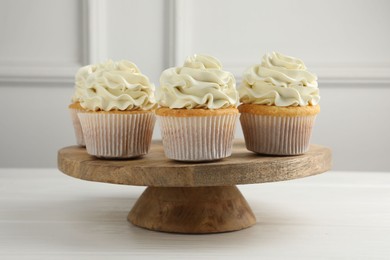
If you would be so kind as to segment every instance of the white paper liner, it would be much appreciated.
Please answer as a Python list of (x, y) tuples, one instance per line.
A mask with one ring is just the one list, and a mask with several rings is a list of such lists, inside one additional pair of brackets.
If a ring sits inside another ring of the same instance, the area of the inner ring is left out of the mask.
[(83, 110), (78, 109), (70, 108), (70, 113), (74, 128), (75, 135), (76, 139), (76, 143), (81, 146), (85, 146), (85, 142), (83, 133), (79, 118), (77, 114)]
[(239, 114), (232, 114), (228, 115), (182, 117), (158, 116), (161, 127), (162, 138), (165, 155), (171, 159), (182, 161), (207, 161), (220, 159), (230, 156), (232, 151), (232, 143), (234, 136), (236, 124)]
[(96, 113), (90, 112), (84, 113), (80, 112), (78, 115), (82, 126), (86, 143), (87, 152), (92, 155), (105, 158), (129, 158), (136, 157), (147, 154), (150, 147), (155, 121), (155, 112), (134, 114), (106, 113)]
[(305, 153), (309, 148), (311, 134), (316, 116), (286, 117), (270, 116), (266, 116), (247, 113), (242, 113), (240, 119), (247, 149), (257, 153), (275, 155), (296, 155)]

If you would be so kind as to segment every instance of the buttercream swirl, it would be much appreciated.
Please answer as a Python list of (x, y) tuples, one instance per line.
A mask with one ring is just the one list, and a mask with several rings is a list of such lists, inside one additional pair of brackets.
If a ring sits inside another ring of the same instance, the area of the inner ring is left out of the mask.
[(244, 103), (283, 106), (297, 106), (318, 105), (320, 98), (317, 80), (317, 76), (309, 72), (302, 60), (274, 52), (264, 56), (261, 64), (254, 65), (244, 72), (242, 82), (239, 89), (240, 96), (240, 100)]
[(75, 89), (75, 93), (72, 100), (74, 102), (79, 102), (83, 108), (94, 111), (101, 110), (105, 111), (118, 110), (148, 110), (153, 109), (156, 105), (154, 94), (155, 87), (146, 76), (142, 74), (136, 65), (129, 61), (124, 60), (116, 62), (109, 60), (103, 63), (90, 65), (80, 68), (76, 75)]
[(158, 95), (158, 102), (162, 107), (191, 109), (195, 108), (218, 109), (232, 107), (237, 107), (239, 99), (238, 91), (236, 89), (236, 84), (234, 76), (229, 72), (223, 71), (221, 64), (217, 59), (211, 56), (196, 54), (187, 58), (183, 66), (170, 68), (166, 70), (161, 74), (160, 81), (161, 86)]
[(97, 66), (94, 65), (90, 65), (82, 67), (77, 71), (75, 78), (75, 90), (74, 94), (72, 98), (72, 102), (80, 102), (85, 94), (86, 92), (86, 81), (88, 77), (88, 75), (92, 73), (92, 71), (96, 69), (97, 68), (93, 68)]

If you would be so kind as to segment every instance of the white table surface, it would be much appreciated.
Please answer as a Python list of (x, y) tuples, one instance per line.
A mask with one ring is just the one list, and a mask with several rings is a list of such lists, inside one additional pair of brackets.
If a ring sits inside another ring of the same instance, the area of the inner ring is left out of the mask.
[(248, 229), (236, 232), (208, 235), (190, 235), (172, 234), (149, 231), (134, 226), (126, 221), (127, 214), (144, 188), (83, 181), (65, 175), (55, 169), (0, 169), (0, 259), (146, 259), (150, 258), (167, 259), (345, 259), (390, 259), (390, 173), (358, 172), (330, 172), (302, 179), (275, 183), (244, 185), (239, 187), (251, 206), (258, 220), (256, 225)]

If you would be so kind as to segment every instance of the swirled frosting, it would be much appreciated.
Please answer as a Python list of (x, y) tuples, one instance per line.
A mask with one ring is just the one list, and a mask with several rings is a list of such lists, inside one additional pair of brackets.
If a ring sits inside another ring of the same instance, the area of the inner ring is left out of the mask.
[(82, 67), (77, 71), (75, 79), (75, 90), (72, 100), (73, 103), (81, 101), (86, 92), (86, 81), (88, 77), (88, 75), (92, 73), (93, 67), (94, 65), (88, 65), (90, 66), (86, 66)]
[(232, 107), (237, 107), (239, 99), (234, 76), (229, 72), (223, 71), (221, 64), (216, 58), (209, 56), (196, 54), (187, 58), (183, 66), (170, 68), (166, 70), (161, 74), (160, 81), (161, 86), (158, 95), (158, 102), (163, 107), (168, 107), (172, 109), (177, 108), (184, 108), (191, 109), (195, 108), (214, 109), (218, 109)]
[(118, 110), (148, 110), (153, 109), (156, 105), (154, 94), (155, 87), (146, 76), (141, 73), (137, 66), (129, 61), (124, 60), (116, 62), (110, 60), (104, 63), (90, 65), (80, 68), (76, 75), (75, 89), (75, 93), (72, 99), (73, 102), (79, 102), (82, 107), (88, 110), (96, 111), (101, 110), (105, 111)]
[(240, 101), (244, 103), (283, 106), (298, 106), (317, 105), (320, 99), (317, 81), (317, 76), (309, 72), (303, 62), (299, 59), (283, 55), (279, 53), (274, 52), (264, 56), (261, 64), (255, 65), (246, 70), (243, 75), (243, 79), (239, 89)]

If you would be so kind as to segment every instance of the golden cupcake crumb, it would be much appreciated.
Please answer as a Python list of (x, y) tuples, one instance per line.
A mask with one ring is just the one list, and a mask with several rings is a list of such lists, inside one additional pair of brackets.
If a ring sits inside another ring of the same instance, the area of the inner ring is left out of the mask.
[(242, 113), (248, 113), (260, 115), (273, 116), (280, 116), (293, 117), (304, 116), (315, 115), (320, 112), (320, 105), (310, 106), (290, 106), (286, 107), (274, 106), (265, 105), (251, 104), (241, 104), (237, 109)]
[(156, 114), (160, 116), (184, 117), (205, 116), (214, 116), (232, 114), (238, 114), (239, 112), (237, 108), (233, 108), (214, 109), (216, 110), (198, 108), (194, 109), (180, 109), (160, 108), (156, 109)]
[(139, 114), (150, 113), (154, 113), (154, 110), (113, 110), (107, 111), (99, 110), (95, 111), (85, 110), (86, 113), (91, 113), (108, 114)]
[(71, 104), (67, 107), (69, 108), (74, 109), (84, 110), (84, 109), (80, 104), (80, 102), (75, 102)]

